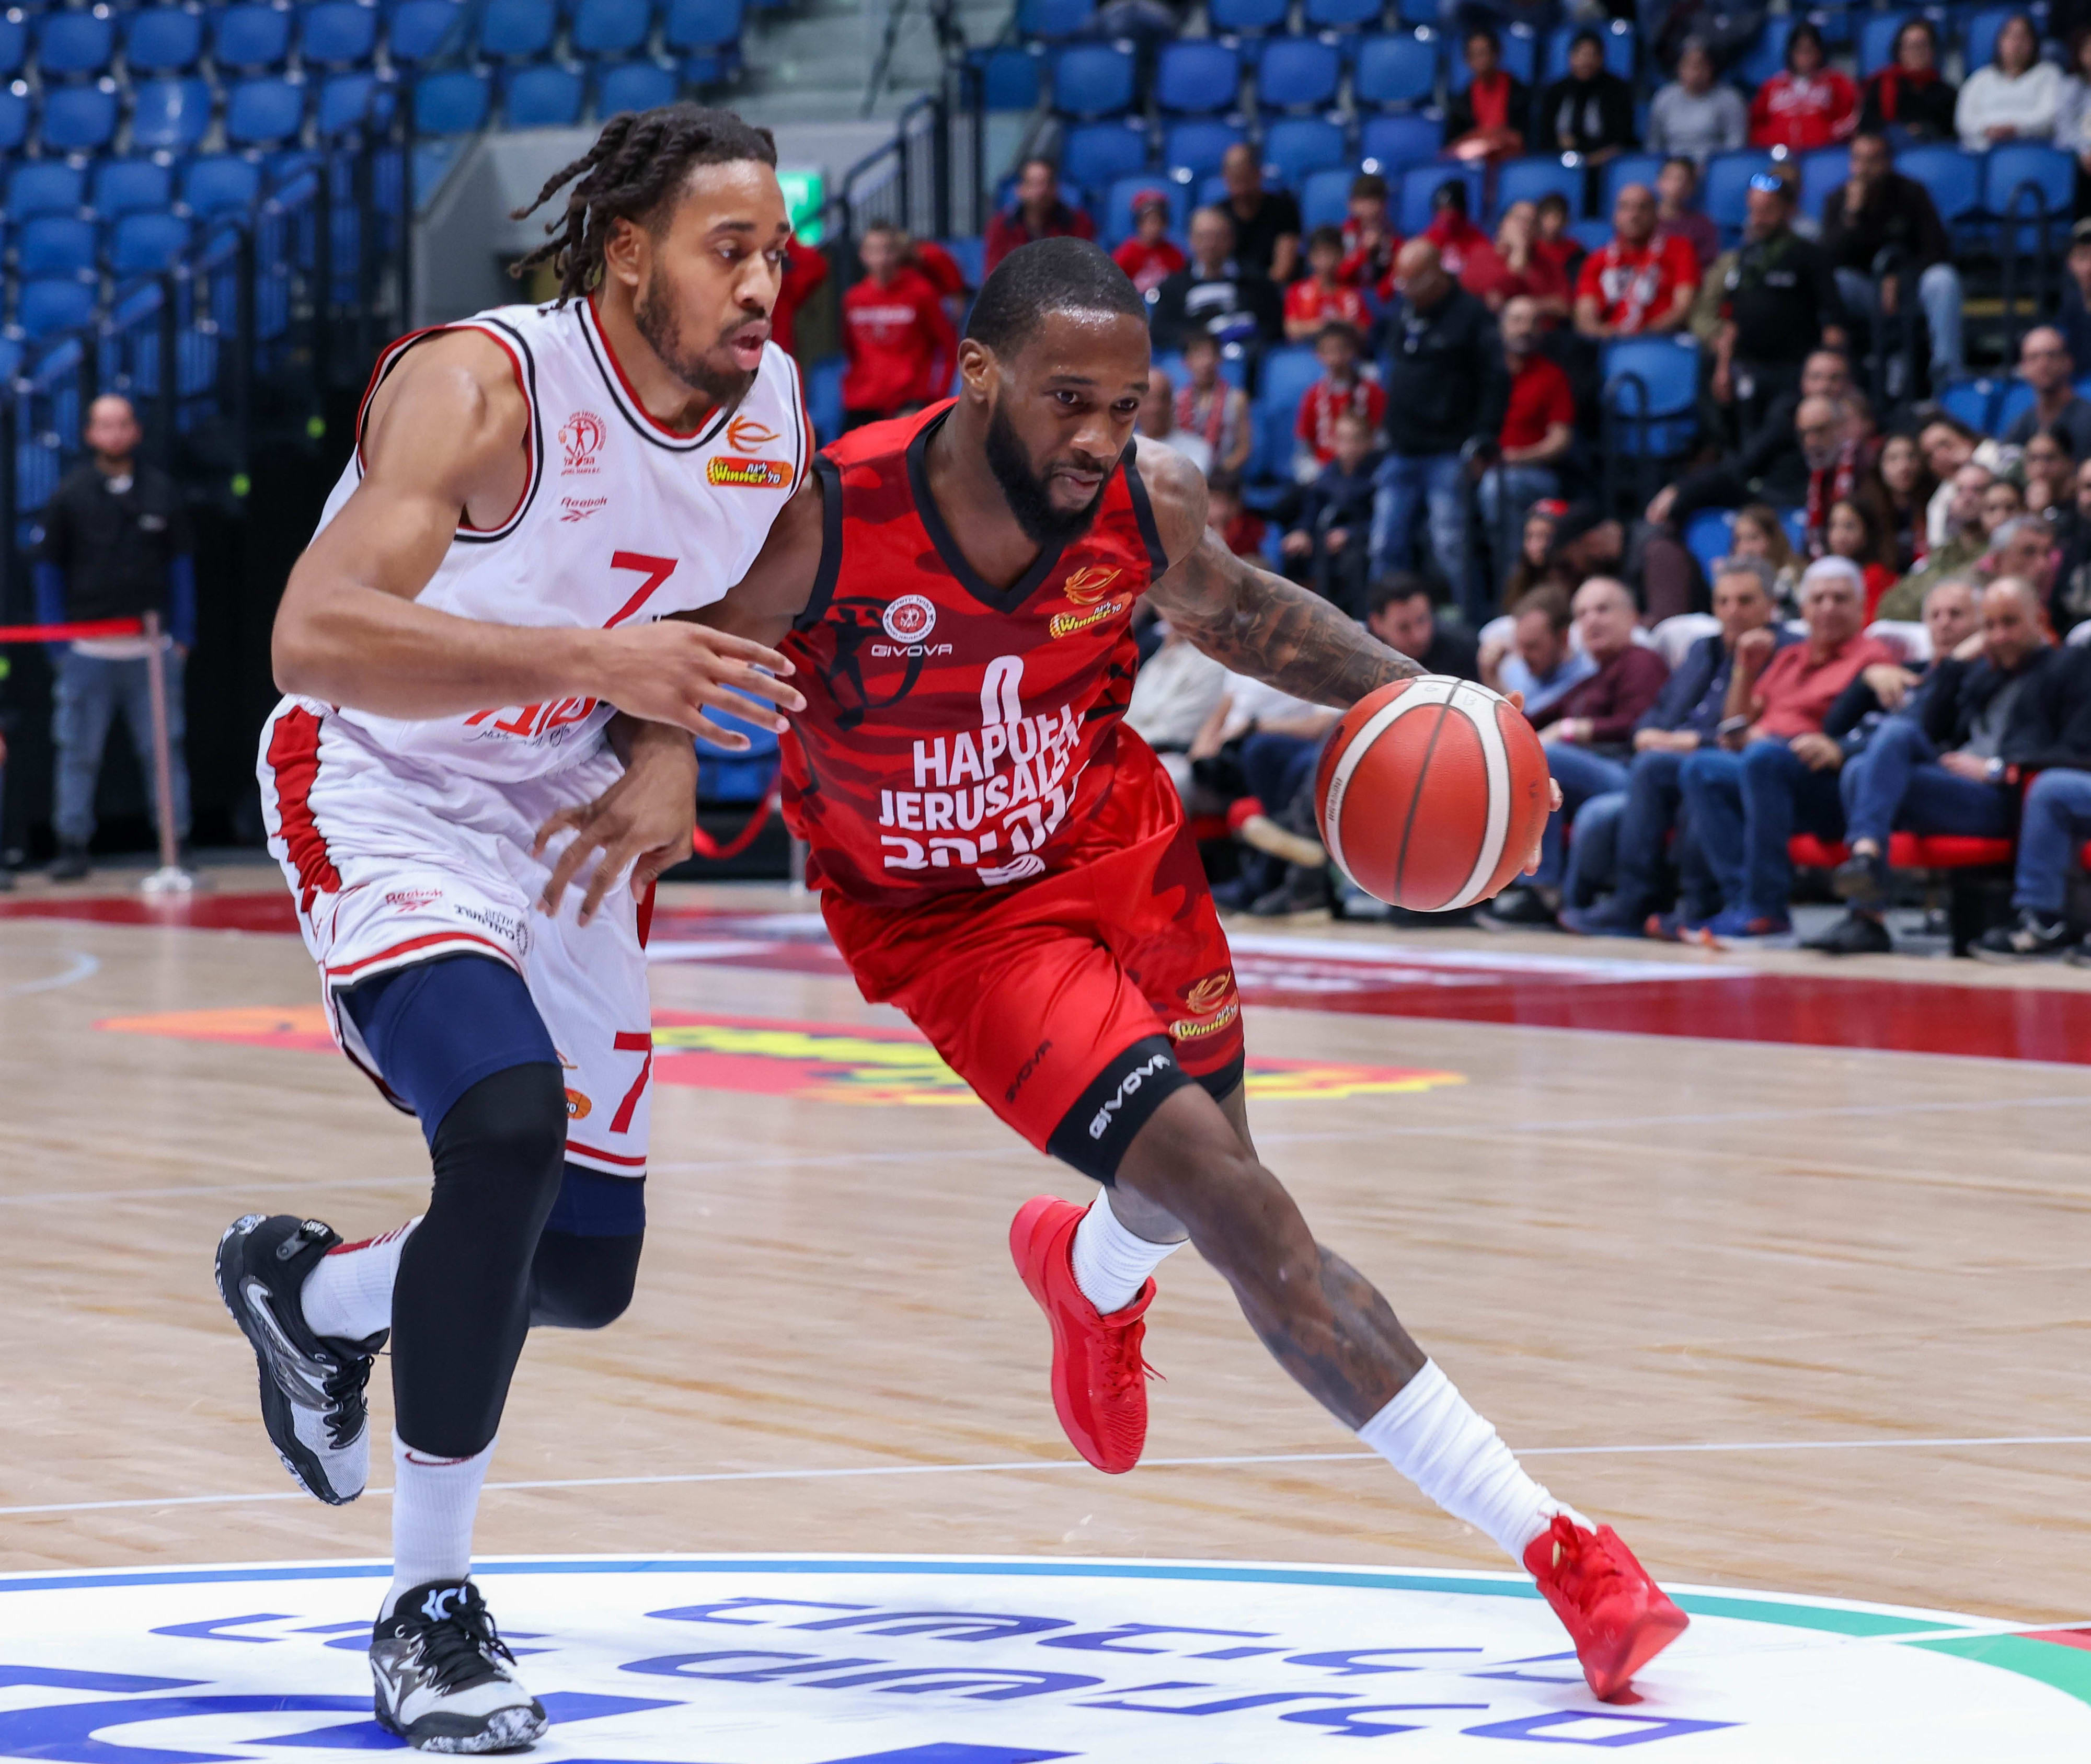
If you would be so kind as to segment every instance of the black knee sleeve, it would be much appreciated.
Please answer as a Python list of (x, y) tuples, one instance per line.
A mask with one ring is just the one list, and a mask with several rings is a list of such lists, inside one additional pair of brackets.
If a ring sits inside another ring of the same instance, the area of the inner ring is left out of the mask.
[(494, 1435), (528, 1322), (532, 1266), (544, 1223), (560, 1188), (567, 1115), (562, 1071), (557, 1064), (532, 1063), (507, 1067), (472, 1085), (448, 1111), (431, 1138), (434, 1183), (429, 1210), (403, 1249), (394, 1295), (392, 1351), (396, 1425), (403, 1440), (422, 1452), (446, 1457), (466, 1457), (483, 1450)]
[(643, 1232), (614, 1236), (579, 1236), (548, 1227), (541, 1236), (532, 1264), (529, 1319), (532, 1326), (584, 1330), (603, 1328), (623, 1315), (632, 1296), (644, 1237)]

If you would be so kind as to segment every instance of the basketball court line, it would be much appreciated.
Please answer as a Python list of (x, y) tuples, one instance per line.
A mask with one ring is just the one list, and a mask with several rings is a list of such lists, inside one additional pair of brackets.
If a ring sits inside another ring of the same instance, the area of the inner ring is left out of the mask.
[[(998, 1462), (760, 1469), (624, 1477), (488, 1482), (486, 1492), (676, 1486), (731, 1482), (840, 1479), (976, 1473), (1067, 1471), (1089, 1468), (1082, 1460), (1058, 1459)], [(1891, 1449), (1938, 1450), (1997, 1447), (2091, 1445), (2091, 1434), (2055, 1436), (2008, 1436), (1762, 1442), (1705, 1442), (1520, 1448), (1520, 1458), (1581, 1456), (1705, 1454)], [(0, 1507), (0, 1517), (53, 1513), (310, 1500), (300, 1490), (274, 1490), (264, 1493), (222, 1494)], [(1325, 1451), (1147, 1459), (1141, 1469), (1249, 1467), (1271, 1464), (1383, 1461), (1373, 1452)], [(370, 1488), (369, 1495), (389, 1496), (390, 1489)]]
[(58, 952), (71, 958), (68, 968), (55, 976), (41, 980), (14, 984), (5, 989), (5, 996), (19, 996), (63, 989), (91, 977), (101, 969), (101, 959), (84, 951), (68, 951)]

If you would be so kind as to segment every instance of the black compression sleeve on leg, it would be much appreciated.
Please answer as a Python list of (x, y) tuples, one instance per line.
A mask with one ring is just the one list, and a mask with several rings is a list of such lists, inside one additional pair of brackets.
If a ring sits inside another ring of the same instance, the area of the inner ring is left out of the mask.
[(588, 1331), (605, 1327), (624, 1313), (632, 1295), (644, 1237), (644, 1231), (615, 1236), (583, 1236), (547, 1227), (539, 1239), (531, 1273), (530, 1325)]
[(434, 1184), (428, 1211), (403, 1249), (394, 1292), (392, 1349), (396, 1426), (402, 1438), (420, 1452), (451, 1458), (473, 1456), (490, 1443), (498, 1428), (511, 1376), (528, 1326), (532, 1262), (546, 1217), (560, 1189), (567, 1115), (562, 1071), (557, 1064), (532, 1063), (511, 1067), (473, 1084), (453, 1105), (431, 1137)]

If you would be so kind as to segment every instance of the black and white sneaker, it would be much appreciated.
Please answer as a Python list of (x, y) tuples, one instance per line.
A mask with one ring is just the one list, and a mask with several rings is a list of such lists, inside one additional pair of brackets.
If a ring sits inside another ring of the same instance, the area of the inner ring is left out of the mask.
[(305, 1490), (330, 1505), (356, 1500), (367, 1484), (369, 1453), (369, 1420), (364, 1391), (385, 1331), (360, 1342), (317, 1336), (304, 1323), (300, 1300), (302, 1285), (321, 1257), (341, 1239), (321, 1221), (254, 1214), (236, 1219), (221, 1239), (216, 1257), (216, 1280), (222, 1300), (257, 1356), (261, 1418), (285, 1467)]
[(513, 1677), (514, 1657), (498, 1634), (478, 1588), (468, 1581), (430, 1582), (407, 1592), (374, 1627), (370, 1651), (376, 1718), (382, 1726), (418, 1749), (446, 1753), (494, 1753), (526, 1747), (544, 1734), (548, 1724), (545, 1710)]
[(2062, 957), (2076, 941), (2064, 918), (2049, 918), (2029, 909), (2021, 909), (2016, 925), (1994, 927), (1982, 934), (1971, 947), (1971, 953), (1979, 960), (1998, 963), (2034, 962)]

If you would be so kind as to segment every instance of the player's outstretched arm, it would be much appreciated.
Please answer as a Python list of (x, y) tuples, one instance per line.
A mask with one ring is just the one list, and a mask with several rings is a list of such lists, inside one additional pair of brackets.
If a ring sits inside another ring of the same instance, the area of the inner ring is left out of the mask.
[(1149, 603), (1193, 645), (1235, 672), (1260, 679), (1304, 701), (1346, 709), (1383, 684), (1422, 675), (1421, 666), (1382, 643), (1327, 600), (1231, 554), (1207, 528), (1205, 481), (1187, 459), (1164, 448), (1142, 447), (1137, 459), (1167, 556), (1178, 560), (1149, 589)]

